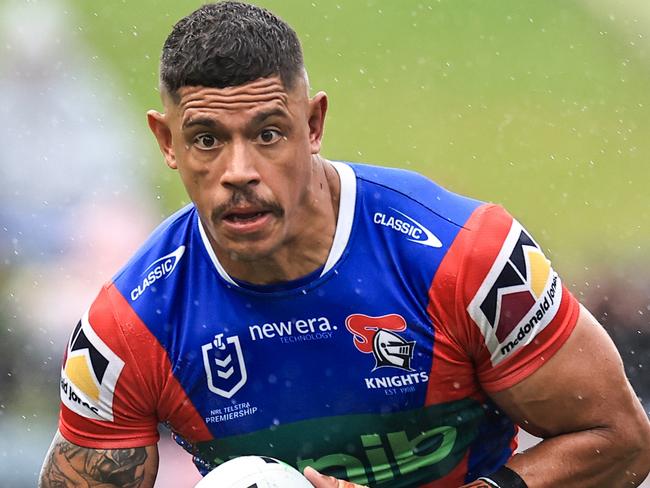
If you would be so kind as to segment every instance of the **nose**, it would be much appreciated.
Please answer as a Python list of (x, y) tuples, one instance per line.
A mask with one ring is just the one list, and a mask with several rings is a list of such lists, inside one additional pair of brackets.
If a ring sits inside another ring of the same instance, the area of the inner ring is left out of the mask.
[(223, 156), (225, 160), (225, 168), (221, 178), (221, 184), (230, 189), (240, 189), (244, 187), (257, 185), (260, 181), (260, 176), (257, 170), (254, 152), (249, 150), (245, 142), (233, 140), (228, 146)]

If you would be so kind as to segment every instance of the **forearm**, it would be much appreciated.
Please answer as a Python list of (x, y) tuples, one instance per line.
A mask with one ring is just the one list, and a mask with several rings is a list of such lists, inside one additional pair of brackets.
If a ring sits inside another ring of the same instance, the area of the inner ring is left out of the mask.
[(585, 309), (581, 309), (579, 320), (572, 334), (562, 348), (532, 375), (509, 389), (491, 394), (493, 399), (512, 420), (545, 440), (533, 448), (512, 458), (507, 465), (521, 476), (530, 488), (557, 487), (631, 487), (640, 485), (650, 469), (650, 423), (646, 413), (625, 377), (622, 361), (607, 333)]
[(619, 433), (610, 429), (596, 429), (561, 435), (547, 439), (523, 453), (515, 456), (506, 464), (524, 479), (529, 488), (540, 488), (561, 486), (566, 488), (577, 487), (581, 488), (596, 487), (629, 487), (638, 486), (646, 477), (650, 469), (650, 453), (642, 435), (622, 442)]

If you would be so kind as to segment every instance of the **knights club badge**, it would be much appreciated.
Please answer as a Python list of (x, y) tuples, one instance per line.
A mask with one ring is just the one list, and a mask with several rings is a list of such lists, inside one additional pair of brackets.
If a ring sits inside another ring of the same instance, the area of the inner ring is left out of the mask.
[(208, 387), (210, 391), (225, 398), (231, 398), (236, 392), (240, 390), (247, 380), (247, 374), (242, 351), (238, 336), (232, 336), (224, 339), (222, 334), (217, 334), (212, 342), (202, 345), (202, 349), (203, 361), (206, 373)]
[(416, 342), (406, 340), (395, 332), (406, 330), (407, 326), (405, 319), (397, 314), (391, 314), (379, 317), (373, 317), (362, 314), (354, 314), (347, 317), (346, 322), (346, 327), (354, 336), (353, 342), (356, 348), (361, 352), (374, 354), (375, 366), (373, 370), (383, 367), (393, 367), (412, 372), (411, 363)]

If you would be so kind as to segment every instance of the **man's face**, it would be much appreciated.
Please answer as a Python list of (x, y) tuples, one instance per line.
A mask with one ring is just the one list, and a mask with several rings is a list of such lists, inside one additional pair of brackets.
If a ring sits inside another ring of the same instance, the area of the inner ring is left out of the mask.
[(232, 259), (248, 261), (266, 257), (294, 239), (308, 219), (305, 212), (312, 176), (312, 155), (319, 152), (326, 101), (324, 93), (309, 99), (305, 80), (299, 77), (292, 90), (287, 91), (278, 76), (256, 80), (238, 87), (218, 88), (195, 86), (180, 88), (179, 99), (173, 101), (170, 95), (164, 95), (166, 114), (149, 112), (149, 124), (157, 138), (169, 166), (178, 170), (188, 194), (196, 206), (206, 231), (217, 251)]

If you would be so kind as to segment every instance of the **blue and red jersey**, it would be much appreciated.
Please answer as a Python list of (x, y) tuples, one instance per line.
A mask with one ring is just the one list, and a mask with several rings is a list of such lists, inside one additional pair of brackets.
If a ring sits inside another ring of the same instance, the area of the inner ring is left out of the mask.
[(123, 269), (102, 290), (73, 332), (62, 367), (60, 431), (68, 441), (89, 448), (141, 447), (158, 442), (157, 424), (166, 423), (204, 472), (233, 457), (250, 454), (275, 456), (301, 469), (308, 464), (337, 477), (376, 487), (453, 487), (493, 471), (506, 462), (515, 450), (517, 428), (490, 400), (488, 394), (508, 388), (530, 375), (563, 345), (576, 323), (580, 306), (563, 285), (539, 247), (525, 229), (500, 207), (455, 195), (414, 172), (363, 165), (334, 163), (341, 181), (341, 198), (334, 241), (324, 268), (293, 282), (264, 286), (239, 282), (226, 273), (212, 250), (195, 208), (189, 205), (165, 221)]

